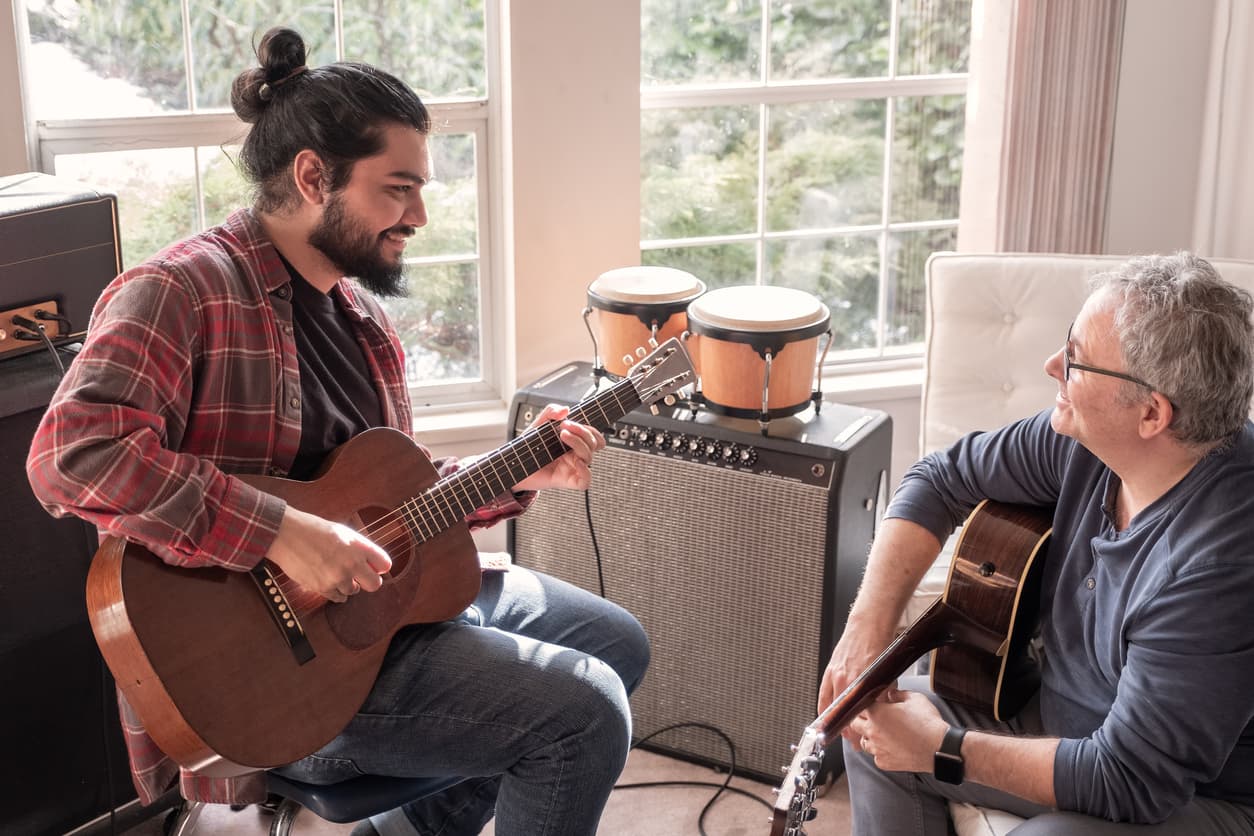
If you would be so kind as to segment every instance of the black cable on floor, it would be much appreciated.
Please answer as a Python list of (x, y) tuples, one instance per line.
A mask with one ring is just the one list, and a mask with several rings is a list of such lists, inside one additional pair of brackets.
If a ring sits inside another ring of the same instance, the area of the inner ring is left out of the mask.
[(753, 799), (766, 806), (768, 810), (773, 809), (772, 805), (755, 794), (737, 787), (731, 787), (730, 782), (734, 776), (736, 763), (734, 743), (729, 736), (715, 726), (696, 722), (681, 722), (664, 727), (645, 736), (633, 744), (632, 749), (663, 733), (681, 728), (699, 728), (710, 732), (721, 738), (728, 747), (730, 764), (726, 779), (721, 783), (698, 781), (669, 781), (641, 782), (615, 785), (614, 790), (648, 788), (675, 787), (712, 787), (718, 789), (700, 811), (697, 824), (700, 836), (708, 836), (705, 829), (705, 818), (712, 807), (724, 793), (734, 793)]

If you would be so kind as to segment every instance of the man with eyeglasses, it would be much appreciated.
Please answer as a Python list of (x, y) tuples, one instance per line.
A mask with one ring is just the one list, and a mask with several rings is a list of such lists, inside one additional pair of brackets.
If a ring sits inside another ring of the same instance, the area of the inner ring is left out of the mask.
[(908, 598), (954, 528), (981, 499), (1053, 507), (1053, 533), (1042, 563), (1040, 638), (1043, 655), (1040, 691), (1014, 719), (1001, 723), (929, 693), (926, 678), (904, 679), (847, 726), (844, 744), (855, 834), (943, 836), (949, 832), (948, 799), (1003, 809), (1029, 820), (1012, 831), (1017, 835), (1254, 834), (1254, 513), (1254, 426), (1247, 418), (1254, 389), (1254, 303), (1249, 294), (1225, 282), (1205, 260), (1182, 253), (1131, 259), (1114, 272), (1098, 275), (1060, 350), (1046, 360), (1044, 369), (1059, 385), (1052, 409), (995, 431), (972, 433), (947, 450), (922, 459), (904, 476), (873, 547), (862, 587), (822, 681), (819, 702), (822, 710), (888, 645)]

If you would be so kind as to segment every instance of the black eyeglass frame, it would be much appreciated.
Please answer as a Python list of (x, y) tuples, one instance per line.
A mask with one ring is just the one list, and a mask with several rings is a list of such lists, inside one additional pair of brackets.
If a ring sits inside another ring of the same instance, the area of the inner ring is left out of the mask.
[(1141, 379), (1125, 373), (1079, 363), (1072, 360), (1072, 341), (1071, 336), (1074, 322), (1068, 328), (1066, 341), (1064, 345), (1063, 354), (1064, 380), (1069, 382), (1071, 369), (1076, 369), (1117, 378), (1137, 384), (1148, 389), (1152, 392), (1159, 391), (1156, 387)]

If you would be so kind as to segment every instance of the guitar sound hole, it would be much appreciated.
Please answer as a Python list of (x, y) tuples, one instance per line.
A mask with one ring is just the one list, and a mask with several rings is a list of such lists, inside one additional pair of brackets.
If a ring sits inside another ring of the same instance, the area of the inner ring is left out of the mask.
[(373, 541), (387, 551), (393, 562), (392, 567), (386, 577), (396, 578), (403, 574), (408, 564), (414, 544), (409, 528), (402, 523), (395, 513), (383, 508), (367, 508), (359, 511), (357, 516), (358, 530), (370, 536)]

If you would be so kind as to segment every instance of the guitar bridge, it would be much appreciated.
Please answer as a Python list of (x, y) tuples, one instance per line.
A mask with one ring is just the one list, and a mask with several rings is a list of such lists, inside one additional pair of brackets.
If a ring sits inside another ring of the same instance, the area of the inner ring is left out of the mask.
[(316, 655), (298, 618), (266, 562), (263, 560), (249, 572), (256, 583), (269, 612), (282, 634), (298, 664), (302, 665), (312, 660)]

